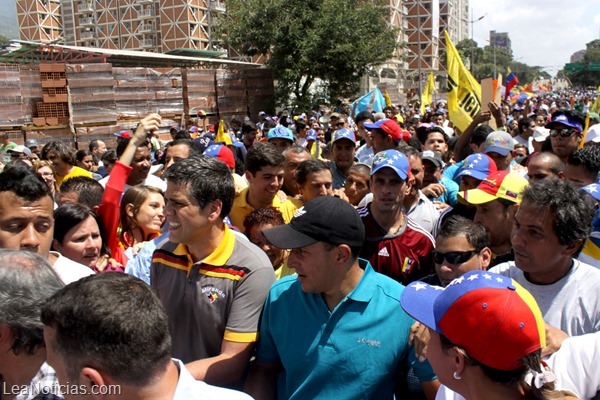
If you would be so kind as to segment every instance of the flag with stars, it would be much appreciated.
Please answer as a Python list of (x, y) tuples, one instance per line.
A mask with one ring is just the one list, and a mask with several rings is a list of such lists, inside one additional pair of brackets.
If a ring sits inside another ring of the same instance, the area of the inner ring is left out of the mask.
[(523, 357), (545, 346), (545, 327), (541, 312), (535, 300), (531, 294), (511, 278), (485, 271), (471, 271), (454, 280), (445, 288), (429, 285), (422, 282), (412, 282), (404, 291), (401, 298), (401, 305), (406, 312), (418, 321), (447, 338), (453, 343), (465, 349), (469, 355), (478, 361), (490, 367), (502, 370), (512, 370), (518, 368)]

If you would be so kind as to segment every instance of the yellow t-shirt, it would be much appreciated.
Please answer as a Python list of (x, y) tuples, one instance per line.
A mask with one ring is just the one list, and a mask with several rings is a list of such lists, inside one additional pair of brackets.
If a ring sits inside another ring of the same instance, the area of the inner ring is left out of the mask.
[[(246, 216), (255, 209), (247, 201), (247, 197), (249, 188), (245, 188), (238, 194), (234, 200), (233, 206), (230, 212), (229, 217), (231, 224), (239, 228), (241, 232), (244, 232), (244, 228), (243, 223)], [(283, 202), (278, 196), (274, 196), (273, 200), (271, 205), (282, 213), (285, 223), (289, 223), (293, 217), (298, 208), (302, 207), (302, 203), (298, 200), (289, 197)]]
[(79, 176), (83, 176), (91, 178), (93, 177), (91, 173), (91, 172), (88, 171), (76, 166), (74, 166), (69, 173), (62, 177), (58, 176), (56, 178), (56, 183), (58, 187), (60, 187), (61, 183), (66, 180), (75, 177)]

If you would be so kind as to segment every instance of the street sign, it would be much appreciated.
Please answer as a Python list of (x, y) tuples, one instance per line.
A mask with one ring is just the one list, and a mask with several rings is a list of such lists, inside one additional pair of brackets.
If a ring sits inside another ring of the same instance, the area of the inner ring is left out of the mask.
[(591, 71), (600, 71), (600, 62), (590, 62), (588, 65), (588, 70)]

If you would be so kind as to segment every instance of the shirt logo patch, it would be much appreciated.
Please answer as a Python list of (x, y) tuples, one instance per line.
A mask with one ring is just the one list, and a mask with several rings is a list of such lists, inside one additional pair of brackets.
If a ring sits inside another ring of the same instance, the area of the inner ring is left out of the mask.
[(216, 302), (219, 298), (224, 299), (225, 299), (226, 295), (223, 291), (211, 285), (207, 285), (209, 286), (203, 286), (201, 290), (202, 290), (202, 294), (206, 296), (208, 299), (210, 304), (212, 304)]
[(378, 256), (389, 257), (390, 257), (390, 255), (387, 249), (387, 247), (384, 247), (378, 252)]

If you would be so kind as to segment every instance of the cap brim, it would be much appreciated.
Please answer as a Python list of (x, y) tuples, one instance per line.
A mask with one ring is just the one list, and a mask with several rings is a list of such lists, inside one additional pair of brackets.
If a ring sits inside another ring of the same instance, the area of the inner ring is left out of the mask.
[(475, 188), (477, 189), (473, 189), (466, 191), (458, 192), (458, 196), (470, 204), (482, 204), (487, 203), (493, 201), (497, 199), (497, 197), (483, 191), (483, 190)]
[(372, 176), (377, 172), (384, 168), (389, 168), (393, 170), (401, 179), (406, 180), (407, 178), (407, 174), (404, 174), (404, 173), (393, 166), (391, 165), (381, 165), (377, 167), (376, 167), (372, 170), (371, 175)]
[(434, 313), (434, 304), (437, 297), (445, 290), (442, 288), (437, 286), (433, 286), (420, 281), (416, 281), (408, 285), (404, 290), (401, 296), (401, 305), (405, 312), (413, 318), (428, 327), (436, 331), (438, 331)]
[(507, 156), (511, 151), (511, 150), (494, 146), (491, 146), (484, 150), (485, 155), (486, 154), (490, 152), (495, 152), (501, 155), (502, 156)]
[[(482, 181), (483, 180), (488, 176), (483, 172), (478, 171), (474, 170), (469, 170), (465, 169), (457, 174), (456, 177), (457, 178), (464, 176), (468, 176)], [(469, 172), (471, 173), (466, 173)]]
[(286, 224), (262, 231), (262, 233), (271, 244), (281, 249), (291, 249), (309, 246), (319, 241), (296, 230), (290, 225)]

